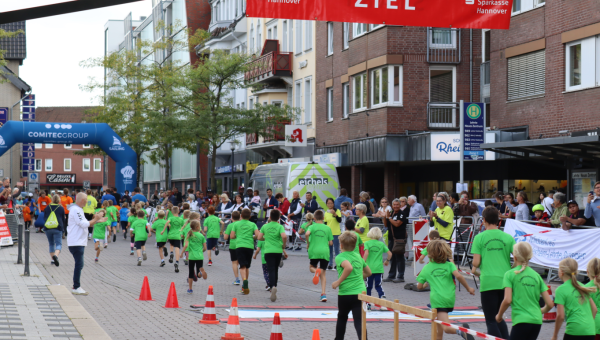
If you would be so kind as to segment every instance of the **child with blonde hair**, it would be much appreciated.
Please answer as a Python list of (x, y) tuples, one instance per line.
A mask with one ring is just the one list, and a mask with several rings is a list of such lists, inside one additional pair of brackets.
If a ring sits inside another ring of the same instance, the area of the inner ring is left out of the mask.
[[(589, 294), (597, 308), (600, 304), (600, 258), (594, 258), (588, 262), (587, 272), (590, 282), (584, 286), (590, 288), (596, 288), (596, 292)], [(600, 314), (596, 312), (595, 321), (595, 325), (596, 331), (595, 340), (600, 340)]]
[(196, 220), (192, 220), (190, 224), (190, 229), (185, 236), (185, 244), (182, 250), (184, 252), (189, 249), (189, 271), (188, 280), (189, 288), (187, 291), (188, 295), (193, 293), (192, 287), (192, 283), (198, 280), (198, 276), (201, 276), (205, 281), (207, 278), (207, 274), (203, 268), (204, 251), (206, 251), (207, 247), (205, 236), (200, 231), (200, 221)]
[(303, 223), (299, 230), (299, 234), (304, 234), (308, 229), (314, 222), (314, 216), (313, 214), (309, 212), (310, 213), (306, 213), (305, 217), (306, 221), (307, 222)]
[(160, 267), (164, 267), (165, 265), (164, 257), (168, 255), (167, 251), (165, 247), (167, 240), (167, 236), (162, 233), (165, 228), (166, 222), (165, 218), (166, 214), (164, 210), (160, 210), (157, 215), (157, 219), (153, 222), (151, 232), (154, 232), (156, 235), (156, 239), (157, 245), (159, 249), (159, 253), (161, 260)]
[(93, 230), (93, 241), (95, 245), (96, 255), (95, 262), (99, 262), (98, 261), (99, 256), (102, 249), (101, 244), (100, 244), (105, 238), (106, 233), (110, 225), (106, 216), (106, 212), (103, 208), (96, 214), (101, 214), (102, 218), (94, 225)]
[[(384, 271), (383, 265), (387, 266), (392, 255), (392, 254), (388, 247), (380, 240), (382, 237), (382, 232), (378, 227), (374, 227), (369, 230), (367, 235), (371, 240), (365, 242), (364, 247), (365, 251), (363, 258), (371, 270), (372, 274), (371, 276), (367, 278), (367, 295), (371, 295), (373, 286), (375, 287), (379, 298), (386, 298), (382, 286), (382, 278)], [(383, 256), (384, 252), (387, 256), (387, 260), (383, 261)]]
[[(439, 232), (436, 230), (432, 230), (429, 234), (429, 242), (436, 240), (440, 240), (441, 237), (440, 236)], [(422, 264), (423, 264), (426, 256), (428, 255), (427, 248), (425, 248), (421, 251), (421, 255), (419, 258), (418, 262)]]
[(168, 230), (167, 238), (170, 244), (170, 248), (171, 250), (169, 258), (169, 262), (173, 264), (173, 258), (175, 258), (174, 268), (176, 273), (180, 272), (179, 271), (179, 262), (181, 242), (180, 232), (184, 222), (183, 218), (179, 217), (179, 207), (173, 206), (171, 209), (171, 217), (167, 218), (167, 221), (161, 235), (165, 233), (166, 230)]

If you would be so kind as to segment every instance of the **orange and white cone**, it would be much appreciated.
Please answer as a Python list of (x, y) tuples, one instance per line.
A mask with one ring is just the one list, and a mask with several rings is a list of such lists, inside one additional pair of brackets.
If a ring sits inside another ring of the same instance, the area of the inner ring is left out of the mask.
[(320, 340), (320, 334), (318, 329), (314, 329), (313, 331), (312, 340)]
[[(557, 316), (557, 313), (556, 304), (550, 311), (544, 314), (543, 315), (543, 322), (553, 322), (555, 321)], [(549, 292), (550, 295), (553, 301), (554, 301), (554, 297), (553, 295), (551, 286), (547, 285)]]
[(282, 329), (280, 321), (280, 315), (279, 313), (275, 313), (273, 321), (272, 330), (269, 340), (283, 340), (282, 335)]
[(220, 340), (241, 340), (245, 339), (241, 335), (238, 312), (237, 299), (233, 298), (232, 302), (225, 335)]
[(215, 305), (213, 291), (213, 286), (211, 285), (208, 289), (208, 293), (205, 304), (205, 308), (204, 308), (202, 320), (200, 320), (200, 324), (218, 324), (221, 322), (217, 319), (216, 314)]

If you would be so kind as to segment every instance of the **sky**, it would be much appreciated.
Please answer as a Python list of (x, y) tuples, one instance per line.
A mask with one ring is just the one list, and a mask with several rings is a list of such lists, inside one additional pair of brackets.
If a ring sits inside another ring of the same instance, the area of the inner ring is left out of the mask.
[[(122, 20), (131, 12), (135, 21), (141, 16), (149, 16), (152, 12), (151, 0), (144, 0), (138, 2), (63, 15), (30, 20), (26, 24), (27, 56), (20, 69), (20, 77), (31, 86), (36, 97), (36, 106), (82, 106), (97, 105), (99, 92), (94, 94), (81, 90), (79, 86), (89, 83), (89, 78), (103, 79), (103, 68), (82, 68), (79, 62), (92, 58), (102, 57), (104, 53), (104, 24), (109, 20)], [(0, 12), (67, 1), (65, 0), (0, 0)]]

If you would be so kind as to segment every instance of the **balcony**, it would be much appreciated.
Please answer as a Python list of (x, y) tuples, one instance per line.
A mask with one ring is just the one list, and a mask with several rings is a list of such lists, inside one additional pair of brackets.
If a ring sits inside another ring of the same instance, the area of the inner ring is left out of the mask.
[(279, 52), (279, 40), (266, 40), (260, 57), (250, 62), (249, 69), (245, 73), (245, 81), (250, 83), (263, 82), (268, 83), (277, 81), (281, 77), (292, 77), (293, 57), (293, 52)]
[(461, 60), (461, 38), (460, 29), (448, 28), (433, 28), (429, 27), (427, 30), (427, 62), (439, 64), (458, 64)]
[(459, 128), (459, 104), (452, 102), (430, 102), (427, 104), (428, 122), (428, 128), (433, 129), (455, 129)]
[(291, 121), (287, 121), (278, 122), (273, 125), (269, 127), (269, 136), (267, 137), (259, 138), (257, 133), (246, 134), (246, 145), (255, 145), (261, 143), (277, 142), (281, 141), (285, 141), (285, 125), (289, 125)]
[(271, 136), (267, 137), (259, 137), (257, 133), (246, 134), (246, 148), (258, 153), (268, 158), (286, 158), (292, 156), (292, 147), (285, 147), (285, 125), (289, 125), (291, 121), (283, 121), (279, 122), (275, 122), (269, 129)]
[(485, 61), (487, 62), (482, 63), (480, 67), (480, 72), (481, 82), (480, 80), (481, 87), (480, 91), (481, 95), (481, 102), (488, 103), (490, 103), (490, 61)]

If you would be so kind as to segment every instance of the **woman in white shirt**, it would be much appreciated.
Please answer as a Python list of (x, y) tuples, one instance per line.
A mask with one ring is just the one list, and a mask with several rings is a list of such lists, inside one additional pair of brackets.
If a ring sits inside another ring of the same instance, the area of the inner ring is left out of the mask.
[(380, 202), (380, 206), (378, 209), (377, 213), (372, 216), (374, 217), (385, 218), (387, 213), (388, 212), (392, 213), (392, 209), (386, 197), (382, 197)]
[(198, 212), (199, 210), (198, 202), (195, 200), (195, 196), (193, 194), (189, 194), (187, 200), (188, 205), (189, 203), (190, 210), (194, 212)]
[(224, 213), (229, 213), (229, 214), (235, 211), (240, 211), (247, 207), (247, 206), (243, 201), (243, 197), (239, 194), (235, 196), (235, 203), (234, 203), (227, 209), (221, 211)]

